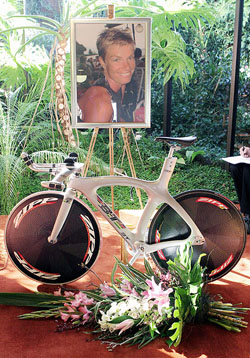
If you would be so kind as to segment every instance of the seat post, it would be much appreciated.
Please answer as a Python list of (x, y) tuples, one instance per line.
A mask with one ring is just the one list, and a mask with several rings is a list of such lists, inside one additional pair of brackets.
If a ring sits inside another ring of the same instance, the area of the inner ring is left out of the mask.
[(178, 146), (174, 145), (171, 145), (169, 150), (168, 155), (167, 157), (170, 158), (172, 158), (175, 150), (178, 150)]

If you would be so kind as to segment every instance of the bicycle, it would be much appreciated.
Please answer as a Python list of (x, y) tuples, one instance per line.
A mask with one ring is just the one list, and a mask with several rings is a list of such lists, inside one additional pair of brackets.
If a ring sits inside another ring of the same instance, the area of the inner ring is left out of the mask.
[[(25, 275), (40, 282), (48, 284), (62, 284), (74, 281), (86, 274), (97, 260), (100, 252), (101, 233), (98, 221), (92, 211), (76, 194), (81, 193), (108, 221), (126, 242), (127, 249), (131, 256), (130, 264), (134, 263), (139, 257), (151, 255), (156, 266), (164, 272), (168, 269), (167, 261), (175, 257), (177, 248), (188, 241), (192, 244), (194, 253), (193, 258), (194, 263), (201, 253), (206, 253), (201, 262), (206, 268), (204, 282), (213, 281), (225, 275), (237, 264), (243, 252), (246, 241), (246, 230), (242, 216), (237, 208), (230, 200), (219, 194), (209, 190), (193, 190), (181, 193), (173, 198), (168, 191), (168, 185), (174, 170), (177, 158), (173, 155), (175, 150), (190, 146), (197, 138), (189, 135), (189, 137), (158, 137), (157, 140), (168, 144), (170, 148), (158, 179), (154, 181), (150, 181), (124, 176), (81, 177), (84, 164), (77, 162), (77, 155), (71, 153), (64, 163), (53, 164), (35, 163), (28, 154), (23, 153), (22, 158), (31, 169), (38, 172), (45, 172), (53, 175), (53, 180), (40, 182), (42, 186), (48, 189), (53, 189), (32, 194), (20, 201), (12, 210), (7, 221), (5, 233), (5, 242), (9, 256), (16, 267)], [(135, 230), (130, 230), (100, 197), (96, 192), (100, 187), (116, 185), (127, 186), (143, 189), (147, 194), (148, 199)], [(67, 178), (66, 189), (64, 183)]]

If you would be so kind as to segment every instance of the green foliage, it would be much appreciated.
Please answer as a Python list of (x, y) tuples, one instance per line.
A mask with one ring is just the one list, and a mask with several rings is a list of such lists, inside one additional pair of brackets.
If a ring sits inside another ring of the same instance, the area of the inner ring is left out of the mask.
[[(198, 156), (193, 160), (188, 161), (184, 150), (182, 156), (185, 160), (185, 165), (178, 163), (172, 178), (169, 184), (169, 190), (172, 195), (188, 190), (205, 188), (218, 192), (233, 200), (237, 200), (233, 182), (230, 173), (219, 165), (203, 164), (199, 160), (206, 160), (208, 153), (205, 153), (202, 157)], [(147, 180), (155, 180), (158, 178), (167, 150), (162, 144), (153, 140), (153, 138), (143, 135), (136, 145), (132, 137), (131, 140), (131, 149), (137, 177)], [(57, 138), (53, 142), (51, 134), (51, 129), (40, 124), (34, 127), (34, 134), (28, 142), (29, 146), (27, 150), (30, 154), (33, 153), (33, 160), (39, 162), (46, 162), (61, 161), (72, 149), (68, 145)], [(88, 175), (102, 175), (109, 174), (109, 165), (104, 163), (109, 163), (109, 142), (108, 135), (105, 130), (99, 134), (95, 147)], [(114, 186), (114, 204), (116, 210), (123, 209), (139, 209), (140, 205), (135, 191), (131, 191), (130, 187)], [(22, 187), (19, 187), (19, 200), (32, 192), (41, 190), (40, 180), (44, 180), (38, 174), (32, 173), (28, 168), (22, 180)], [(114, 146), (115, 160), (115, 165), (116, 169), (131, 175), (129, 163), (126, 154), (123, 158), (123, 142), (118, 131)], [(88, 148), (89, 143), (91, 136), (91, 131), (87, 132), (83, 132), (80, 136), (80, 147), (72, 150), (78, 152), (80, 161), (84, 162), (86, 157), (86, 150), (83, 148)], [(109, 187), (98, 189), (98, 193), (107, 203), (112, 204), (111, 191)], [(147, 200), (147, 195), (143, 191), (141, 193), (144, 205)], [(200, 152), (199, 148), (193, 147), (194, 156)]]
[[(42, 48), (29, 46), (25, 51), (25, 53), (20, 54), (16, 56), (10, 53), (7, 53), (6, 48), (0, 47), (0, 53), (2, 57), (6, 61), (4, 65), (0, 66), (1, 87), (5, 89), (14, 89), (21, 86), (23, 89), (25, 91), (38, 81), (41, 82), (45, 77), (43, 65), (48, 58), (45, 52)], [(13, 41), (10, 37), (10, 43)]]
[(139, 1), (135, 0), (125, 1), (118, 0), (113, 3), (117, 3), (116, 12), (116, 17), (129, 17), (133, 16), (142, 17), (152, 17), (152, 57), (156, 64), (154, 68), (154, 74), (153, 79), (163, 75), (163, 81), (164, 85), (172, 76), (176, 81), (180, 80), (180, 85), (184, 88), (188, 83), (194, 72), (194, 64), (192, 58), (185, 53), (186, 49), (186, 44), (179, 28), (188, 29), (199, 29), (201, 25), (214, 22), (214, 18), (212, 10), (209, 6), (202, 1), (192, 0), (185, 1), (183, 0), (178, 1), (168, 0), (163, 2), (149, 1)]
[[(1, 215), (8, 214), (15, 204), (25, 196), (32, 192), (41, 190), (40, 181), (38, 174), (30, 174), (30, 169), (25, 170), (23, 162), (20, 157), (21, 152), (25, 150), (29, 154), (33, 153), (34, 161), (62, 162), (68, 154), (73, 151), (78, 153), (80, 161), (85, 162), (87, 151), (83, 148), (73, 148), (61, 138), (47, 119), (47, 107), (41, 108), (34, 113), (37, 107), (37, 103), (39, 95), (37, 91), (38, 87), (30, 88), (29, 94), (25, 95), (22, 94), (22, 87), (12, 92), (1, 91), (0, 114), (0, 168), (1, 172), (0, 181), (0, 211)], [(94, 173), (103, 174), (107, 174), (109, 168), (105, 164), (102, 160), (93, 156), (90, 166), (90, 170)], [(34, 121), (31, 120), (34, 115)]]
[[(178, 160), (174, 173), (169, 184), (169, 190), (172, 196), (185, 191), (195, 189), (208, 189), (218, 192), (232, 200), (236, 200), (236, 194), (232, 178), (229, 172), (223, 166), (223, 162), (219, 161), (211, 163), (209, 160), (210, 156), (208, 152), (203, 150), (197, 146), (193, 146), (188, 151), (184, 150), (174, 153), (185, 161), (185, 165)], [(131, 151), (137, 177), (146, 180), (156, 180), (159, 176), (165, 156), (167, 155), (168, 147), (166, 147), (159, 142), (155, 142), (153, 136), (148, 136), (142, 131), (140, 131), (141, 138), (137, 142), (137, 146), (132, 136), (130, 140)], [(132, 191), (132, 199), (130, 188), (124, 187), (114, 186), (114, 199), (115, 209), (139, 209), (140, 205), (135, 191)], [(128, 175), (132, 175), (127, 157), (122, 157), (123, 149), (123, 144), (122, 139), (117, 136), (115, 142), (115, 166)], [(106, 132), (98, 136), (94, 153), (96, 157), (101, 157), (108, 162), (109, 161), (108, 136)], [(106, 202), (111, 204), (112, 201), (110, 187), (99, 189), (98, 193)], [(145, 204), (147, 200), (146, 192), (141, 192), (143, 203)], [(186, 153), (190, 151), (193, 153), (188, 161)]]
[(186, 157), (188, 162), (192, 163), (195, 159), (196, 157), (200, 155), (204, 155), (205, 153), (205, 151), (201, 150), (195, 151), (191, 150), (187, 150), (186, 153)]
[(175, 80), (179, 79), (183, 87), (189, 82), (189, 78), (193, 76), (194, 71), (194, 67), (193, 62), (190, 57), (185, 54), (185, 44), (180, 34), (174, 32), (169, 29), (163, 29), (166, 25), (157, 27), (154, 32), (154, 40), (152, 46), (152, 56), (156, 61), (157, 64), (153, 78), (153, 80), (158, 77), (160, 71), (161, 72), (165, 73), (163, 85), (173, 76)]
[(18, 151), (22, 146), (26, 131), (22, 128), (25, 126), (27, 118), (32, 108), (32, 103), (22, 103), (18, 107), (18, 94), (19, 90), (14, 91), (16, 92), (6, 94), (6, 104), (1, 101), (0, 106), (0, 168), (1, 172), (0, 181), (0, 209), (2, 214), (8, 213), (18, 196), (18, 188), (22, 177), (23, 169), (23, 165), (21, 161), (18, 157)]
[(178, 159), (178, 163), (181, 164), (192, 163), (197, 157), (202, 156), (206, 153), (205, 152), (204, 150), (186, 150), (183, 156), (180, 152), (176, 152), (175, 154)]
[(53, 6), (51, 2), (46, 2), (46, 3), (42, 0), (35, 0), (37, 1), (31, 0), (26, 0), (25, 3), (25, 13), (28, 14), (34, 15), (38, 15), (42, 14), (58, 21), (60, 21), (61, 11), (62, 13), (62, 7), (63, 1), (59, 0), (53, 0)]
[[(225, 155), (226, 132), (232, 55), (232, 47), (235, 4), (228, 0), (206, 1), (213, 7), (216, 14), (216, 22), (214, 22), (210, 7), (205, 6), (203, 2), (191, 1), (166, 1), (162, 2), (146, 1), (118, 1), (116, 5), (116, 16), (153, 16), (153, 57), (152, 68), (153, 72), (152, 91), (152, 128), (145, 130), (147, 134), (162, 134), (163, 88), (168, 75), (183, 76), (180, 82), (173, 81), (172, 116), (172, 134), (177, 136), (193, 134), (198, 135), (198, 142), (191, 152), (183, 153), (180, 159), (186, 163), (185, 167), (178, 167), (170, 184), (172, 194), (185, 190), (202, 187), (218, 191), (235, 200), (234, 187), (229, 173), (222, 169), (218, 159)], [(20, 113), (25, 113), (24, 107), (28, 108), (28, 96), (36, 83), (36, 94), (41, 93), (47, 69), (47, 57), (43, 56), (44, 50), (30, 44), (28, 48), (22, 40), (23, 30), (9, 31), (22, 20), (23, 27), (28, 26), (35, 27), (34, 38), (49, 33), (60, 36), (59, 31), (69, 35), (69, 21), (70, 13), (77, 16), (90, 16), (104, 8), (105, 2), (96, 1), (90, 2), (85, 0), (80, 2), (64, 3), (62, 15), (56, 19), (38, 15), (23, 17), (1, 18), (2, 41), (0, 46), (1, 58), (8, 58), (8, 64), (0, 65), (1, 86), (15, 88), (19, 83), (23, 83), (21, 94), (26, 101), (22, 109), (19, 100)], [(29, 134), (28, 146), (29, 152), (38, 152), (40, 161), (42, 154), (45, 160), (49, 152), (52, 160), (55, 153), (66, 153), (70, 150), (61, 139), (50, 122), (55, 120), (51, 116), (51, 89), (53, 85), (53, 69), (52, 76), (48, 77), (42, 100), (38, 108), (34, 125)], [(143, 136), (139, 142), (139, 149), (133, 145), (133, 156), (135, 163), (137, 176), (150, 180), (157, 179), (165, 154), (161, 144), (153, 142), (150, 137)], [(249, 60), (249, 20), (249, 0), (245, 5), (241, 62), (242, 60), (237, 133), (249, 131), (248, 95), (248, 84), (247, 75)], [(130, 175), (130, 169), (127, 161), (123, 154), (123, 142), (118, 130), (115, 135), (116, 166)], [(105, 162), (109, 163), (108, 134), (104, 129), (99, 134), (94, 153)], [(134, 208), (138, 206), (137, 198), (133, 203), (129, 199), (129, 188), (115, 188), (115, 194), (120, 208), (130, 207)], [(79, 132), (80, 148), (88, 148), (92, 131)], [(35, 107), (35, 103), (30, 96), (31, 106), (21, 135), (26, 135)], [(96, 161), (89, 174), (107, 172), (108, 168), (100, 161)], [(70, 59), (68, 54), (65, 75), (68, 96), (70, 99)], [(204, 161), (215, 165), (200, 165), (200, 149), (205, 150)], [(103, 188), (103, 195), (110, 201), (110, 188)], [(86, 151), (79, 148), (80, 158), (84, 160)], [(23, 187), (16, 192), (22, 197)], [(36, 176), (35, 182), (40, 190), (39, 180)], [(32, 190), (36, 189), (32, 181)], [(182, 91), (185, 83), (186, 89)], [(39, 94), (36, 98), (37, 105)], [(146, 197), (143, 192), (144, 202)], [(12, 11), (11, 15), (17, 14)], [(45, 59), (43, 64), (41, 58)]]
[(175, 292), (174, 317), (175, 319), (169, 330), (174, 332), (169, 337), (168, 344), (170, 345), (178, 346), (182, 337), (182, 333), (185, 323), (194, 320), (195, 317), (200, 306), (200, 300), (202, 296), (203, 278), (205, 269), (200, 264), (201, 259), (204, 254), (200, 256), (193, 267), (191, 263), (192, 262), (193, 250), (189, 243), (182, 247), (180, 247), (174, 260), (175, 261), (169, 260), (168, 262), (169, 272), (176, 277), (178, 284), (175, 288), (174, 294)]
[[(164, 83), (170, 79), (173, 75), (176, 80), (178, 79), (183, 87), (187, 84), (194, 71), (193, 60), (185, 54), (185, 42), (177, 27), (188, 28), (199, 28), (201, 24), (213, 21), (213, 15), (210, 7), (204, 5), (203, 1), (196, 0), (180, 1), (167, 0), (161, 5), (154, 1), (139, 1), (135, 0), (129, 1), (114, 1), (115, 6), (117, 3), (116, 12), (116, 17), (129, 17), (133, 16), (142, 17), (152, 17), (153, 21), (153, 26), (152, 39), (153, 45), (152, 56), (157, 62), (156, 73), (164, 73)], [(60, 40), (65, 36), (66, 40), (69, 36), (70, 24), (70, 17), (75, 17), (79, 16), (90, 17), (103, 10), (105, 3), (97, 1), (88, 2), (84, 0), (78, 9), (74, 12), (74, 6), (65, 1), (62, 4), (62, 15), (59, 21), (49, 16), (36, 15), (36, 9), (34, 9), (34, 13), (30, 15), (15, 15), (14, 19), (22, 19), (26, 22), (21, 26), (12, 26), (7, 23), (7, 28), (2, 29), (0, 35), (4, 35), (15, 30), (27, 29), (35, 31), (35, 35), (33, 39), (37, 44), (37, 38), (49, 34)], [(22, 44), (22, 48), (32, 41), (30, 38), (27, 42)], [(40, 6), (39, 2), (36, 6)], [(106, 2), (107, 6), (110, 3)]]
[[(171, 129), (172, 135), (184, 135), (192, 134), (197, 135), (198, 139), (197, 145), (209, 153), (210, 160), (215, 161), (226, 155), (226, 148), (229, 106), (229, 99), (232, 65), (232, 55), (234, 31), (235, 2), (225, 0), (209, 1), (214, 8), (216, 15), (216, 22), (212, 25), (206, 25), (198, 30), (180, 28), (179, 30), (186, 44), (186, 54), (191, 57), (194, 62), (194, 75), (184, 90), (179, 83), (173, 80), (173, 87), (171, 121)], [(241, 62), (236, 133), (249, 133), (250, 119), (248, 108), (249, 104), (249, 32), (250, 16), (249, 3), (245, 3), (242, 38)], [(161, 133), (164, 97), (164, 93), (160, 89), (165, 81), (159, 76), (157, 80), (152, 82), (152, 130), (157, 133)], [(242, 145), (241, 140), (236, 136), (236, 146)]]
[(60, 296), (54, 296), (53, 294), (53, 303), (48, 303), (48, 301), (51, 297), (50, 294), (42, 293), (32, 293), (34, 294), (26, 293), (3, 293), (2, 291), (0, 301), (1, 299), (1, 304), (6, 305), (33, 307), (47, 308), (52, 308), (56, 305), (54, 304), (62, 305), (66, 301)]

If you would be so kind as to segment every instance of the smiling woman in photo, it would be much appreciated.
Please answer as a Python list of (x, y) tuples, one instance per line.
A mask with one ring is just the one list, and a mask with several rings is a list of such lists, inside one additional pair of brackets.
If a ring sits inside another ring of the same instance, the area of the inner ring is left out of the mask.
[(137, 107), (137, 84), (134, 78), (134, 74), (136, 66), (135, 55), (135, 43), (131, 36), (129, 31), (118, 28), (111, 28), (103, 31), (99, 36), (97, 40), (98, 58), (100, 64), (103, 70), (103, 76), (95, 81), (92, 86), (87, 89), (78, 99), (78, 104), (81, 111), (81, 118), (83, 122), (92, 123), (132, 122), (137, 122), (144, 121), (144, 115), (141, 115), (142, 109)]

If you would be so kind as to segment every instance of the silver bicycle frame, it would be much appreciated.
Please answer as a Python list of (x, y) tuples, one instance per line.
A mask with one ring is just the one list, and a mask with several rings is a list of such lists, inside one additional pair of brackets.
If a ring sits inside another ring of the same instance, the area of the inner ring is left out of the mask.
[[(63, 202), (59, 211), (53, 230), (48, 240), (52, 243), (56, 243), (59, 234), (66, 219), (74, 198), (76, 190), (83, 194), (107, 220), (127, 243), (131, 250), (132, 258), (130, 262), (132, 264), (142, 254), (147, 254), (173, 246), (183, 245), (186, 241), (190, 241), (194, 245), (200, 245), (204, 243), (204, 238), (200, 231), (192, 219), (182, 207), (168, 192), (168, 184), (174, 170), (177, 158), (172, 156), (173, 148), (164, 162), (160, 176), (156, 181), (148, 181), (136, 178), (123, 176), (79, 177), (74, 174), (70, 176)], [(138, 222), (136, 229), (132, 231), (129, 229), (100, 197), (97, 193), (98, 189), (107, 186), (128, 186), (142, 189), (147, 193), (148, 197), (147, 203)], [(166, 203), (171, 207), (180, 215), (191, 229), (190, 236), (184, 240), (173, 240), (152, 244), (147, 244), (146, 232), (152, 216), (159, 205)]]

